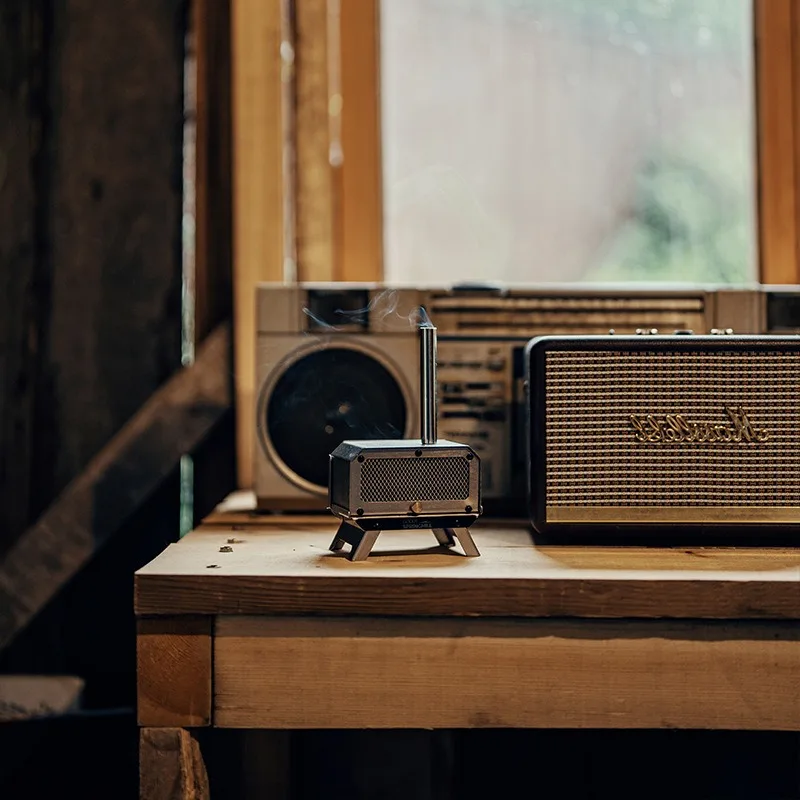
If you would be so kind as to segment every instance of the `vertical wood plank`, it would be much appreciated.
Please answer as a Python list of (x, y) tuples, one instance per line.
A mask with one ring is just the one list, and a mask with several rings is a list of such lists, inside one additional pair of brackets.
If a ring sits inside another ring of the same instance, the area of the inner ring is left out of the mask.
[(341, 0), (340, 34), (342, 105), (341, 130), (343, 161), (341, 172), (341, 252), (337, 255), (340, 268), (337, 278), (349, 281), (381, 281), (383, 276), (383, 234), (380, 93), (379, 0)]
[(211, 641), (212, 621), (210, 617), (141, 618), (137, 619), (137, 669), (138, 719), (140, 725), (188, 727), (211, 725), (212, 685), (212, 648)]
[(51, 289), (48, 325), (41, 346), (46, 372), (37, 393), (35, 510), (41, 511), (181, 364), (181, 191), (185, 7), (183, 0), (141, 0), (136, 3), (97, 4), (94, 0), (72, 0), (54, 5), (49, 55), (47, 201), (45, 219), (47, 250), (44, 256)]
[(237, 419), (237, 461), (239, 486), (245, 488), (252, 486), (254, 423), (255, 341), (255, 287), (259, 281), (281, 281), (283, 277), (283, 157), (281, 47), (281, 3), (276, 0), (231, 0), (231, 27), (233, 130), (233, 197), (234, 219), (233, 232), (235, 336), (235, 375)]
[(30, 491), (32, 478), (32, 439), (34, 427), (34, 394), (39, 363), (39, 334), (44, 308), (42, 287), (37, 285), (41, 271), (42, 237), (40, 214), (44, 189), (41, 163), (44, 110), (45, 55), (43, 43), (45, 19), (44, 3), (25, 0), (11, 0), (0, 5), (0, 183), (0, 356), (0, 555), (8, 549), (30, 521)]
[(296, 231), (297, 279), (307, 281), (330, 281), (336, 278), (334, 243), (336, 218), (333, 173), (330, 159), (329, 108), (331, 101), (329, 85), (328, 0), (303, 0), (296, 4), (295, 39), (296, 73), (296, 106), (295, 110), (296, 130)]
[(143, 800), (209, 800), (210, 794), (207, 774), (198, 743), (189, 731), (178, 728), (143, 728), (140, 732), (139, 764), (140, 776), (139, 797)]
[(199, 344), (219, 322), (230, 316), (232, 307), (231, 249), (232, 245), (231, 187), (231, 55), (230, 0), (193, 0), (194, 23), (196, 96), (195, 179), (195, 226), (194, 325), (195, 343)]
[[(184, 258), (185, 281), (193, 286), (193, 313), (183, 324), (191, 326), (191, 336), (195, 351), (220, 321), (231, 318), (233, 312), (232, 233), (231, 22), (231, 0), (192, 0), (192, 37), (194, 57), (187, 67), (186, 86), (195, 90), (186, 93), (194, 96), (194, 108), (186, 108), (187, 115), (194, 113), (194, 205), (195, 233), (194, 252)], [(193, 524), (198, 524), (204, 515), (236, 487), (235, 416), (233, 409), (195, 453), (192, 462), (191, 481)], [(183, 203), (188, 210), (192, 197), (188, 190)], [(184, 175), (191, 176), (191, 164), (184, 164)]]
[(789, 75), (788, 79), (792, 88), (792, 103), (793, 117), (792, 122), (793, 144), (793, 164), (794, 170), (792, 175), (794, 184), (794, 257), (783, 274), (778, 275), (775, 282), (788, 283), (800, 283), (800, 4), (797, 0), (793, 0), (791, 8), (792, 23), (791, 27), (792, 41), (791, 63), (789, 67)]
[(772, 284), (795, 283), (800, 279), (798, 268), (798, 182), (800, 139), (798, 133), (797, 96), (800, 89), (797, 17), (796, 4), (791, 0), (755, 0), (754, 11), (756, 45), (755, 49), (759, 191), (758, 198), (761, 281)]

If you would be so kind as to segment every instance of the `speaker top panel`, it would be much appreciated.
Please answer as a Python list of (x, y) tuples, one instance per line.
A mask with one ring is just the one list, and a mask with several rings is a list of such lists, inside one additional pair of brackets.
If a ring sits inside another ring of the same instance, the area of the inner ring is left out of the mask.
[(381, 287), (371, 284), (333, 283), (329, 284), (261, 285), (257, 294), (257, 329), (260, 334), (279, 333), (305, 333), (316, 335), (332, 333), (353, 334), (371, 333), (376, 334), (408, 333), (414, 331), (420, 319), (420, 309), (424, 304), (424, 294), (416, 289)]

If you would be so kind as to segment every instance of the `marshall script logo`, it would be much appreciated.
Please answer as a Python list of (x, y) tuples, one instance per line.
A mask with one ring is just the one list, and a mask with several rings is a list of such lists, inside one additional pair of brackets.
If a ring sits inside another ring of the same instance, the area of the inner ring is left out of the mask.
[(651, 415), (631, 415), (630, 420), (636, 441), (642, 442), (695, 443), (762, 443), (768, 439), (768, 430), (756, 428), (742, 407), (726, 406), (725, 411), (728, 418), (725, 423), (702, 422), (690, 421), (682, 414), (668, 414), (662, 417)]

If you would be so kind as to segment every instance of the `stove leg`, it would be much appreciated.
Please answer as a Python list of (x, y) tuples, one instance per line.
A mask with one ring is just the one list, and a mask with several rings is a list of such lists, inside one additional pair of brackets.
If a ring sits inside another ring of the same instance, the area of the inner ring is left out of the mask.
[(439, 544), (447, 547), (451, 547), (455, 545), (455, 540), (450, 529), (444, 528), (433, 528), (432, 530)]
[(477, 557), (481, 555), (468, 529), (466, 528), (454, 528), (452, 529), (448, 529), (451, 533), (459, 542), (466, 556), (471, 557)]
[(362, 561), (368, 557), (376, 541), (380, 531), (363, 531), (346, 521), (342, 521), (329, 548), (333, 553), (341, 550), (345, 544), (351, 545), (351, 550), (347, 557), (352, 561)]

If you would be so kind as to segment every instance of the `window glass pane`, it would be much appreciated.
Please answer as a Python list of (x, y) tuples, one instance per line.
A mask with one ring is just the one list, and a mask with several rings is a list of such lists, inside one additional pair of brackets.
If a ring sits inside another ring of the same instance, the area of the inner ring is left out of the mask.
[(735, 282), (756, 280), (755, 163), (751, 0), (381, 0), (381, 61), (386, 279), (431, 284), (459, 280), (542, 281), (664, 281)]

